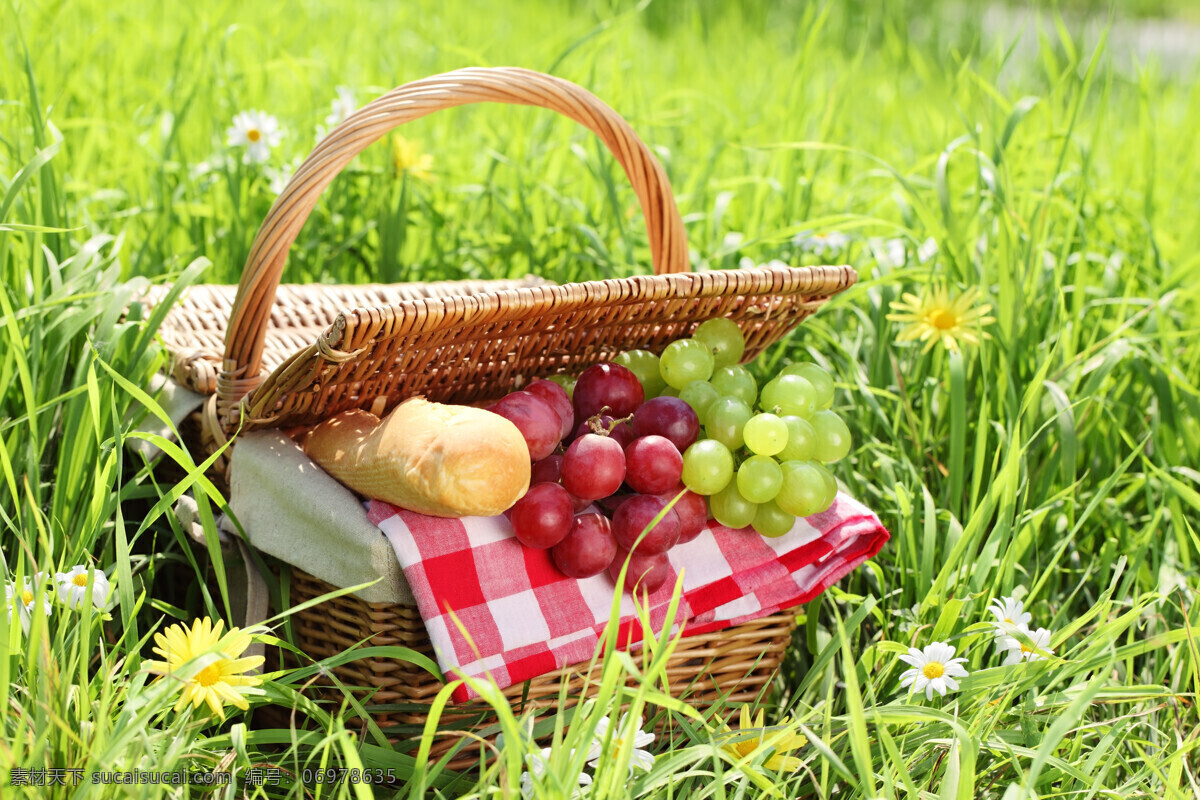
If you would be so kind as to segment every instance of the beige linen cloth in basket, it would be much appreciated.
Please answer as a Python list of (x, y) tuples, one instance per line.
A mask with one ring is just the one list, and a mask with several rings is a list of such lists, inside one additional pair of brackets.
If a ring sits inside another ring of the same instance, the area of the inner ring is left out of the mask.
[[(222, 549), (231, 567), (231, 599), (239, 626), (261, 623), (268, 616), (268, 592), (247, 547), (267, 553), (339, 588), (371, 584), (353, 593), (364, 601), (416, 605), (390, 541), (370, 520), (361, 500), (322, 470), (292, 440), (277, 431), (265, 430), (239, 436), (230, 459), (230, 515), (219, 515), (218, 526)], [(157, 384), (158, 400), (177, 426), (206, 399), (165, 379)], [(193, 540), (205, 544), (194, 498), (184, 494), (175, 506), (175, 515)], [(150, 459), (161, 456), (159, 449), (137, 439), (133, 445)], [(168, 438), (175, 438), (169, 427), (151, 431)], [(244, 541), (237, 526), (245, 533)]]

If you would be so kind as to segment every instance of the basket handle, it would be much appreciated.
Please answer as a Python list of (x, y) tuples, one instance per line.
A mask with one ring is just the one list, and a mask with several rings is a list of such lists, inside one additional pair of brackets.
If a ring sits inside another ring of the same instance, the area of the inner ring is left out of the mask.
[(498, 102), (546, 107), (571, 118), (595, 132), (622, 166), (636, 193), (645, 218), (655, 274), (689, 270), (684, 228), (663, 167), (622, 117), (588, 91), (566, 80), (520, 68), (467, 68), (434, 76), (400, 86), (356, 111), (321, 141), (295, 172), (292, 179), (270, 209), (257, 234), (240, 281), (227, 330), (224, 359), (217, 383), (217, 399), (222, 408), (229, 408), (261, 382), (260, 370), (267, 323), (290, 247), (325, 188), (358, 153), (399, 125), (442, 109), (478, 102)]

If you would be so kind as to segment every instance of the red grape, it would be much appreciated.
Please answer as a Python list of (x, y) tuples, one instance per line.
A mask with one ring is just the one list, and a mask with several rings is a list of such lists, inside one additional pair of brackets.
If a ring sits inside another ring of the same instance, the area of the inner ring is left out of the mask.
[(684, 452), (695, 440), (698, 435), (700, 426), (698, 415), (688, 403), (676, 397), (660, 396), (647, 401), (634, 412), (633, 429), (635, 436), (642, 437), (653, 434), (665, 437), (672, 442), (680, 453)]
[(644, 402), (644, 391), (635, 374), (624, 366), (608, 363), (601, 363), (587, 368), (579, 377), (574, 390), (573, 402), (577, 420), (585, 420), (608, 407), (611, 415), (617, 418), (631, 415)]
[(569, 437), (575, 426), (574, 410), (572, 402), (565, 388), (554, 382), (547, 380), (535, 380), (525, 387), (525, 390), (531, 392), (547, 402), (557, 412), (561, 422), (561, 431), (560, 440)]
[(635, 437), (631, 422), (627, 420), (621, 420), (614, 425), (610, 431), (609, 436), (614, 439), (621, 445), (623, 449), (631, 443)]
[(617, 546), (612, 534), (609, 520), (601, 514), (592, 512), (576, 516), (566, 537), (551, 549), (551, 555), (555, 564), (563, 574), (573, 578), (586, 578), (603, 572), (609, 565), (616, 554)]
[[(594, 433), (592, 426), (591, 420), (582, 420), (577, 426), (570, 437), (570, 441), (574, 441), (589, 433)], [(608, 423), (612, 418), (605, 415), (598, 419), (601, 429), (607, 431), (608, 427)]]
[(652, 495), (635, 495), (627, 500), (613, 513), (612, 531), (618, 543), (622, 548), (642, 554), (652, 554), (665, 553), (677, 542), (680, 532), (680, 524), (678, 516), (673, 509), (668, 510), (638, 543), (639, 538), (666, 506), (666, 502)]
[(655, 495), (663, 493), (679, 483), (683, 467), (682, 455), (671, 441), (659, 435), (649, 435), (636, 439), (625, 448), (626, 470), (625, 482), (636, 492)]
[(705, 528), (708, 517), (708, 510), (707, 503), (704, 497), (688, 490), (681, 484), (665, 493), (661, 493), (657, 496), (667, 504), (680, 492), (685, 492), (675, 503), (671, 508), (680, 519), (680, 534), (676, 544), (683, 544), (694, 540)]
[(624, 589), (627, 593), (635, 593), (639, 594), (643, 591), (652, 594), (660, 588), (669, 577), (670, 567), (666, 554), (647, 555), (640, 553), (631, 553), (618, 547), (616, 554), (609, 567), (609, 573), (615, 583), (618, 579), (622, 568), (628, 560)]
[(563, 456), (552, 454), (532, 464), (530, 481), (531, 485), (539, 483), (559, 483), (561, 476), (561, 468)]
[(563, 540), (571, 529), (574, 515), (571, 497), (563, 487), (555, 483), (539, 483), (532, 486), (513, 507), (510, 519), (517, 539), (526, 546), (537, 549), (548, 549)]
[(526, 441), (532, 461), (538, 461), (550, 455), (561, 440), (561, 429), (560, 418), (551, 405), (537, 395), (527, 391), (518, 391), (506, 395), (487, 409), (511, 421), (519, 430)]
[(601, 510), (611, 517), (613, 512), (623, 503), (633, 495), (632, 493), (619, 491), (614, 494), (596, 501)]
[(574, 514), (578, 514), (584, 511), (591, 506), (593, 501), (576, 497), (576, 496), (570, 494), (572, 502)]
[(586, 434), (572, 443), (563, 456), (561, 481), (564, 487), (577, 498), (592, 501), (609, 496), (618, 490), (625, 477), (625, 458), (621, 447), (617, 441), (609, 437), (596, 434)]

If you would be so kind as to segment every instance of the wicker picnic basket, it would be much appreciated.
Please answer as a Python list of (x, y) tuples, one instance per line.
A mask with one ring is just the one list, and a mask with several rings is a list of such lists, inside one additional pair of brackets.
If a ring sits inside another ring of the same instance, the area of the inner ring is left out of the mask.
[[(312, 151), (271, 208), (256, 237), (238, 287), (195, 286), (168, 316), (161, 333), (172, 356), (172, 375), (179, 383), (210, 396), (199, 416), (199, 447), (209, 454), (243, 430), (308, 426), (351, 407), (385, 412), (407, 397), (421, 394), (434, 401), (471, 404), (493, 400), (532, 379), (563, 372), (573, 374), (630, 348), (660, 351), (707, 319), (724, 316), (739, 324), (747, 340), (746, 361), (782, 337), (831, 296), (857, 279), (851, 267), (771, 267), (691, 272), (683, 224), (661, 165), (621, 117), (590, 93), (566, 81), (522, 68), (463, 69), (400, 86), (352, 114)], [(279, 286), (289, 248), (326, 187), (357, 154), (397, 126), (441, 109), (482, 101), (541, 106), (570, 117), (597, 134), (626, 172), (645, 216), (654, 274), (558, 286), (538, 279), (361, 286)], [(703, 704), (720, 695), (733, 702), (754, 698), (773, 677), (789, 639), (793, 616), (783, 613), (715, 633), (682, 639), (672, 663), (673, 686)], [(314, 659), (330, 656), (367, 639), (374, 645), (399, 645), (433, 653), (416, 607), (371, 603), (345, 595), (295, 615), (295, 644)], [(372, 717), (397, 741), (420, 733), (424, 705), (442, 686), (436, 679), (405, 661), (362, 659), (333, 670), (343, 683), (370, 691)], [(573, 697), (581, 677), (570, 668), (506, 691), (515, 704), (556, 699), (565, 680)], [(293, 564), (291, 602), (300, 603), (334, 589)], [(486, 724), (486, 713), (458, 709), (464, 727)], [(436, 756), (463, 738), (449, 737), (434, 750)], [(470, 763), (470, 750), (462, 751), (454, 764)]]

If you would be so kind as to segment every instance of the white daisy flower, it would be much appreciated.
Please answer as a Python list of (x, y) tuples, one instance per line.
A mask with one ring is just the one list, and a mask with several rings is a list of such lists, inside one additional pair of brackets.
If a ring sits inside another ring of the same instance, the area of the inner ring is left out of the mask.
[(993, 600), (988, 609), (996, 619), (995, 625), (996, 629), (995, 637), (998, 643), (1010, 634), (1010, 629), (1005, 626), (1013, 626), (1017, 628), (1028, 627), (1033, 615), (1024, 611), (1023, 602), (1006, 596), (997, 600)]
[[(36, 580), (26, 577), (20, 590), (13, 584), (6, 584), (6, 606), (8, 614), (8, 620), (11, 624), (14, 609), (16, 610), (24, 632), (29, 633), (36, 604), (36, 595), (37, 587), (41, 582), (41, 573), (39, 573)], [(50, 616), (53, 610), (49, 594), (44, 591), (42, 599), (42, 610), (45, 616)]]
[[(78, 564), (65, 573), (60, 572), (55, 574), (55, 580), (60, 601), (65, 605), (75, 610), (82, 608), (88, 597), (88, 566)], [(104, 610), (110, 591), (110, 584), (104, 572), (95, 569), (91, 597), (92, 604), (98, 609)]]
[(834, 255), (844, 250), (849, 244), (850, 240), (849, 236), (841, 232), (819, 233), (804, 231), (792, 238), (793, 245), (797, 247), (803, 252), (809, 252), (822, 257)]
[(243, 159), (248, 163), (263, 163), (269, 159), (271, 149), (279, 144), (282, 138), (282, 131), (276, 118), (262, 111), (243, 111), (234, 116), (232, 126), (227, 129), (227, 142), (229, 146), (247, 148)]
[(956, 691), (959, 687), (956, 678), (966, 677), (968, 673), (962, 665), (967, 660), (961, 657), (954, 658), (955, 648), (947, 643), (935, 642), (921, 650), (913, 647), (905, 654), (901, 654), (898, 658), (914, 667), (901, 674), (901, 686), (906, 688), (912, 686), (912, 692), (925, 691), (927, 699), (931, 699), (934, 690), (944, 697), (948, 691)]
[(336, 97), (331, 103), (331, 113), (325, 117), (325, 124), (331, 128), (341, 123), (357, 109), (354, 93), (351, 88), (339, 85), (336, 89)]
[[(1006, 666), (1018, 664), (1023, 660), (1027, 661), (1046, 660), (1045, 656), (1034, 652), (1034, 648), (1021, 642), (1018, 638), (1011, 636), (1004, 636), (999, 645), (999, 649), (1007, 652), (1007, 656), (1002, 664)], [(1037, 649), (1053, 655), (1053, 651), (1050, 646), (1051, 632), (1044, 628), (1040, 628), (1036, 631), (1032, 631), (1026, 626), (1021, 625), (1018, 629), (1031, 640)]]
[[(634, 726), (629, 727), (629, 716), (627, 712), (622, 717), (612, 736), (607, 752), (616, 753), (622, 746), (625, 739), (632, 734), (633, 747), (630, 766), (631, 775), (635, 766), (648, 772), (653, 766), (655, 757), (643, 748), (655, 740), (655, 734), (642, 731), (643, 718), (639, 715)], [(604, 716), (599, 721), (587, 757), (588, 764), (595, 769), (605, 752), (604, 745), (611, 724), (608, 717)]]
[[(521, 774), (521, 791), (523, 797), (528, 798), (534, 794), (535, 780), (539, 781), (545, 774), (549, 765), (549, 760), (551, 753), (551, 748), (542, 748), (538, 754), (531, 753), (526, 756), (526, 762), (529, 769)], [(580, 786), (590, 785), (592, 781), (591, 776), (581, 771), (577, 778)]]

